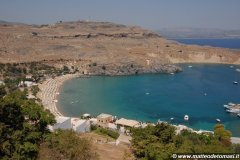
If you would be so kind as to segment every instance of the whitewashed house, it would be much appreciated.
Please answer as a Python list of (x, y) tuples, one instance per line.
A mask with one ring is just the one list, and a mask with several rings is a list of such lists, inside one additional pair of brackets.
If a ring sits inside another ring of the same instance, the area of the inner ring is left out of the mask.
[(67, 130), (72, 130), (76, 132), (82, 133), (89, 132), (90, 130), (90, 124), (91, 126), (90, 120), (82, 119), (78, 118), (66, 117), (62, 116), (58, 116), (54, 119), (56, 119), (56, 123), (52, 126), (48, 126), (49, 130), (53, 132), (54, 131), (58, 129)]
[(28, 81), (21, 81), (18, 86), (23, 87), (27, 86), (25, 87), (31, 87), (38, 84), (34, 83), (36, 82)]
[(50, 131), (53, 131), (59, 129), (64, 129), (62, 130), (70, 129), (68, 130), (72, 129), (71, 117), (70, 119), (70, 117), (58, 116), (54, 119), (56, 119), (56, 124), (52, 125), (54, 126), (49, 126)]
[(90, 121), (85, 119), (73, 118), (71, 118), (72, 128), (74, 131), (83, 133), (91, 131), (90, 130)]

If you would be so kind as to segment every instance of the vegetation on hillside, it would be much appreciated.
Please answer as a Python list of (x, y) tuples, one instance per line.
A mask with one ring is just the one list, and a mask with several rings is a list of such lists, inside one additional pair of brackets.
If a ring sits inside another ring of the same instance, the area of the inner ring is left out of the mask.
[(137, 159), (148, 159), (152, 160), (171, 159), (172, 153), (230, 153), (237, 152), (239, 146), (234, 148), (231, 144), (230, 139), (231, 135), (230, 132), (225, 130), (223, 124), (216, 125), (214, 134), (199, 134), (188, 131), (184, 131), (177, 135), (176, 135), (174, 127), (166, 123), (162, 123), (155, 126), (148, 126), (145, 128), (138, 128), (132, 129), (132, 138), (133, 138), (131, 142), (133, 151)]
[(43, 144), (41, 144), (40, 150), (38, 158), (40, 160), (57, 160), (61, 159), (82, 160), (88, 160), (92, 159), (94, 160), (98, 159), (98, 155), (92, 150), (91, 145), (89, 140), (83, 138), (79, 138), (79, 137), (75, 132), (68, 130), (64, 131), (60, 130), (48, 136)]
[(18, 91), (14, 91), (16, 92), (11, 93), (0, 98), (0, 158), (5, 159), (34, 159), (37, 155), (38, 151), (38, 147), (44, 137), (48, 132), (46, 128), (48, 124), (52, 124), (55, 122), (54, 117), (49, 111), (44, 111), (42, 106), (38, 105), (34, 101), (26, 99), (26, 93)]
[[(36, 159), (39, 155), (39, 147), (41, 152), (40, 153), (44, 153), (45, 156), (49, 156), (50, 159), (54, 159), (54, 157), (58, 157), (54, 154), (60, 155), (59, 159), (72, 159), (81, 160), (92, 159), (97, 156), (91, 150), (90, 142), (84, 139), (80, 139), (77, 134), (70, 131), (59, 131), (55, 133), (50, 133), (48, 129), (47, 130), (47, 125), (54, 124), (55, 122), (54, 116), (47, 110), (44, 110), (42, 106), (37, 103), (33, 100), (27, 99), (27, 93), (16, 90), (12, 92), (7, 94), (4, 87), (0, 85), (0, 159), (17, 159), (19, 160)], [(42, 159), (47, 159), (46, 157), (42, 157)]]
[(91, 131), (93, 131), (98, 134), (101, 135), (107, 136), (113, 138), (113, 139), (117, 139), (119, 137), (119, 133), (113, 130), (105, 128), (100, 127), (93, 125), (91, 125)]

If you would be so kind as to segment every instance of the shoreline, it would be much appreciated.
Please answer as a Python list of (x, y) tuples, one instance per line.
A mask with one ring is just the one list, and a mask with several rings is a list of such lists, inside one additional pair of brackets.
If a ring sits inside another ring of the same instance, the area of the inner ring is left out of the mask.
[(65, 82), (71, 79), (81, 76), (81, 74), (66, 74), (68, 75), (64, 75), (53, 78), (49, 78), (44, 81), (43, 83), (38, 85), (40, 90), (40, 91), (37, 95), (38, 98), (41, 99), (41, 102), (44, 108), (44, 109), (48, 109), (54, 116), (64, 116), (64, 115), (60, 110), (59, 112), (59, 108), (57, 104), (58, 102), (57, 97), (60, 93), (59, 94), (60, 89), (64, 82)]

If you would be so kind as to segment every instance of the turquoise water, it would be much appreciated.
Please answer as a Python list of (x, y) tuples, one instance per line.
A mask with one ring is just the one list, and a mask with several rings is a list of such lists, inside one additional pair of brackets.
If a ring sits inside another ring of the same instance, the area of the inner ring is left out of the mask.
[(203, 46), (205, 45), (209, 46), (218, 47), (227, 48), (236, 49), (240, 49), (240, 39), (172, 39), (181, 43), (188, 44), (195, 44)]
[[(134, 76), (106, 77), (77, 78), (66, 82), (62, 88), (59, 98), (59, 109), (68, 116), (79, 116), (84, 113), (89, 113), (93, 115), (97, 115), (101, 113), (107, 113), (121, 117), (129, 118), (144, 121), (156, 122), (158, 119), (170, 122), (170, 118), (174, 116), (174, 120), (170, 123), (187, 125), (197, 129), (203, 129), (212, 130), (218, 117), (226, 125), (227, 129), (231, 130), (234, 136), (240, 136), (240, 118), (235, 115), (231, 114), (225, 112), (223, 105), (229, 102), (240, 103), (240, 85), (234, 85), (233, 81), (240, 81), (240, 73), (235, 70), (240, 67), (235, 65), (233, 69), (228, 65), (200, 64), (191, 64), (193, 67), (189, 69), (188, 64), (183, 64), (183, 72), (174, 75), (166, 74), (150, 74)], [(190, 116), (189, 122), (184, 122), (183, 118), (185, 114)]]

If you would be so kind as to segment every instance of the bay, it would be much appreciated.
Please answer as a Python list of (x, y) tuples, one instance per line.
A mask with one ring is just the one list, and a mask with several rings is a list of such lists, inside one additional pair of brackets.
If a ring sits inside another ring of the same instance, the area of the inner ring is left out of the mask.
[[(77, 78), (66, 82), (61, 89), (61, 93), (58, 98), (59, 102), (59, 110), (63, 112), (66, 116), (79, 116), (85, 113), (89, 113), (95, 116), (101, 113), (108, 113), (118, 117), (128, 118), (143, 121), (157, 122), (158, 119), (169, 122), (173, 124), (183, 124), (191, 127), (197, 129), (213, 130), (213, 128), (216, 123), (216, 118), (219, 118), (226, 127), (232, 132), (234, 136), (240, 136), (240, 118), (233, 114), (226, 113), (222, 105), (232, 102), (235, 103), (240, 103), (240, 85), (234, 85), (233, 81), (240, 81), (240, 72), (235, 71), (240, 66), (234, 65), (232, 69), (230, 65), (208, 64), (178, 64), (183, 68), (183, 72), (174, 75), (168, 74), (149, 74), (134, 76), (123, 76), (113, 77), (99, 76), (87, 78)], [(188, 122), (184, 121), (183, 118), (187, 114), (190, 118)], [(169, 119), (173, 117), (173, 122)], [(193, 66), (190, 69), (189, 65)]]

